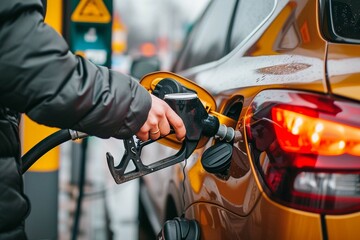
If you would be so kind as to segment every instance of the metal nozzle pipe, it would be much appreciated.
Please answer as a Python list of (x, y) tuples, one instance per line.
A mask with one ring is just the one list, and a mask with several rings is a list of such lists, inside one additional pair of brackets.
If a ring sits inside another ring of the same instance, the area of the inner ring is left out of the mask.
[(240, 131), (235, 131), (234, 129), (223, 124), (222, 123), (219, 127), (218, 131), (216, 135), (217, 136), (221, 139), (219, 140), (226, 140), (224, 141), (229, 142), (233, 140), (235, 141), (233, 142), (237, 142), (241, 140), (242, 138), (242, 133), (241, 135)]

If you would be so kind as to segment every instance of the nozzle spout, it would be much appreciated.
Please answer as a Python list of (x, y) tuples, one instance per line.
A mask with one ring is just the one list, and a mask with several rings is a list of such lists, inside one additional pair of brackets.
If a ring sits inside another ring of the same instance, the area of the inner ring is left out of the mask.
[(216, 134), (216, 136), (220, 138), (220, 140), (224, 140), (227, 142), (232, 142), (230, 141), (238, 142), (242, 139), (242, 135), (240, 131), (235, 131), (234, 129), (223, 124), (222, 123), (219, 127), (218, 131)]

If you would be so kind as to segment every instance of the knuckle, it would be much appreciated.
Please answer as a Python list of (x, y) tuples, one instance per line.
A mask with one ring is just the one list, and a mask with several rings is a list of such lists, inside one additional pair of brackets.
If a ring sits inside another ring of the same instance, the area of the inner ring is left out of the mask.
[(156, 126), (157, 126), (157, 122), (159, 122), (155, 119), (157, 118), (152, 118), (150, 119), (149, 119), (147, 123), (149, 127), (150, 128)]
[(165, 130), (162, 132), (162, 134), (163, 136), (168, 135), (170, 132), (170, 128)]
[(173, 125), (174, 128), (177, 129), (182, 129), (184, 126), (182, 122), (175, 122)]
[(148, 137), (147, 135), (138, 135), (137, 137), (140, 139), (138, 140), (145, 141), (149, 138)]

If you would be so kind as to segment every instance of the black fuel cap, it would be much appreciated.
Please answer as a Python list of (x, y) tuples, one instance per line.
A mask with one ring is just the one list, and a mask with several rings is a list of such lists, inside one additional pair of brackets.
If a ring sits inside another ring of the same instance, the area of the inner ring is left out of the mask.
[(209, 148), (203, 153), (201, 161), (203, 167), (206, 171), (210, 173), (219, 174), (223, 173), (227, 170), (229, 169), (231, 163), (232, 149), (232, 145), (228, 143), (223, 142), (219, 142)]
[(158, 235), (158, 240), (199, 240), (200, 238), (200, 231), (201, 233), (200, 227), (197, 221), (193, 219), (189, 220), (184, 218), (177, 217), (173, 219), (166, 221), (162, 230)]

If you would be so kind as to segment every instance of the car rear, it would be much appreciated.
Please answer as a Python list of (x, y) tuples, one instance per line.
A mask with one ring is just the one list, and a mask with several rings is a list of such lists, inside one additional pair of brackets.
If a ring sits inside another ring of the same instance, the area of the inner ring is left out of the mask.
[[(319, 0), (319, 16), (320, 28), (322, 35), (327, 42), (326, 48), (325, 65), (326, 76), (325, 83), (327, 94), (313, 92), (281, 90), (265, 90), (256, 96), (246, 114), (244, 130), (249, 146), (248, 150), (251, 154), (253, 170), (256, 174), (258, 184), (263, 192), (258, 204), (267, 214), (263, 212), (261, 216), (273, 216), (275, 221), (283, 226), (285, 231), (302, 231), (301, 236), (307, 239), (357, 239), (360, 234), (360, 169), (360, 58), (360, 2), (353, 0)], [(278, 239), (282, 237), (275, 225), (273, 233), (278, 235)]]

